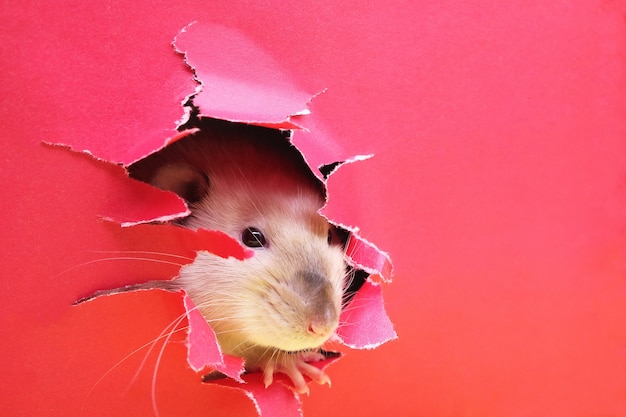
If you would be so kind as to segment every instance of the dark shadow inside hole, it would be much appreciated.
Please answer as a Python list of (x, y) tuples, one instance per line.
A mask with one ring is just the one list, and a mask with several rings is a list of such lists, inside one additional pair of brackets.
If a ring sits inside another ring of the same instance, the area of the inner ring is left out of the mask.
[(204, 117), (198, 117), (198, 109), (189, 101), (190, 115), (189, 120), (178, 129), (182, 130), (198, 129), (199, 130), (132, 164), (127, 168), (130, 177), (176, 193), (189, 202), (195, 202), (201, 199), (199, 191), (208, 189), (206, 185), (201, 184), (196, 180), (205, 175), (198, 162), (186, 164), (188, 168), (194, 168), (199, 171), (195, 176), (191, 169), (179, 170), (178, 174), (186, 174), (186, 177), (180, 178), (176, 187), (169, 187), (166, 182), (163, 186), (155, 184), (154, 177), (176, 154), (177, 150), (186, 146), (202, 148), (202, 141), (226, 141), (238, 138), (253, 144), (254, 148), (268, 156), (272, 154), (284, 156), (280, 158), (270, 158), (265, 167), (275, 166), (277, 160), (285, 161), (291, 171), (318, 190), (325, 199), (325, 188), (323, 184), (313, 173), (301, 154), (291, 143), (291, 131), (271, 128)]
[(189, 116), (187, 121), (183, 124), (179, 126), (177, 130), (182, 132), (183, 131), (191, 129), (198, 126), (200, 112), (198, 107), (194, 105), (193, 100), (194, 96), (190, 96), (188, 100), (182, 106), (189, 109)]
[(348, 277), (350, 277), (349, 285), (344, 292), (343, 302), (344, 306), (348, 304), (352, 299), (356, 293), (362, 286), (368, 278), (370, 274), (362, 270), (352, 267), (348, 267)]
[(343, 164), (343, 161), (337, 161), (339, 162), (335, 162), (328, 164), (322, 165), (318, 168), (320, 172), (325, 180), (342, 164)]

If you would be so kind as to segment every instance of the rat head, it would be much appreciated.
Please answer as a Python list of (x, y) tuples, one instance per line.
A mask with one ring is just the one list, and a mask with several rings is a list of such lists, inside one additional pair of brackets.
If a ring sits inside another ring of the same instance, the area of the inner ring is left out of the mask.
[(344, 285), (345, 268), (342, 249), (329, 240), (330, 227), (327, 221), (316, 212), (319, 202), (317, 196), (305, 194), (289, 196), (268, 191), (252, 200), (249, 195), (229, 196), (228, 211), (214, 207), (212, 198), (202, 201), (195, 210), (200, 213), (189, 220), (188, 226), (222, 230), (253, 250), (253, 256), (242, 261), (231, 258), (225, 259), (206, 252), (200, 252), (194, 262), (181, 271), (180, 282), (215, 330), (225, 352), (234, 353), (254, 345), (293, 351), (318, 347), (332, 335), (338, 324)]
[(157, 167), (147, 174), (139, 168), (135, 177), (147, 176), (148, 181), (161, 188), (176, 192), (186, 200), (191, 210), (191, 215), (180, 223), (186, 227), (223, 231), (253, 251), (253, 256), (242, 261), (231, 258), (225, 259), (207, 252), (200, 251), (193, 263), (184, 267), (176, 281), (189, 295), (215, 331), (225, 352), (245, 356), (246, 350), (256, 346), (292, 351), (319, 347), (333, 334), (338, 325), (346, 274), (342, 246), (332, 240), (331, 225), (318, 212), (324, 202), (323, 193), (295, 150), (282, 138), (250, 138), (242, 135), (210, 137), (203, 133), (190, 140), (175, 144), (165, 158), (150, 164)]

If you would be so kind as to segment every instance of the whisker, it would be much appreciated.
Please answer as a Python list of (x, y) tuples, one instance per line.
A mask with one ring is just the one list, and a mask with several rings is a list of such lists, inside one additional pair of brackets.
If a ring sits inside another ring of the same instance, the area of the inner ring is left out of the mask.
[(119, 254), (125, 254), (123, 253), (132, 254), (156, 255), (166, 257), (182, 259), (192, 261), (195, 259), (190, 257), (180, 255), (163, 252), (150, 251), (132, 250), (89, 250), (86, 252), (95, 253), (99, 253), (106, 254), (104, 253)]
[(158, 372), (159, 366), (161, 362), (167, 344), (175, 332), (176, 327), (186, 318), (186, 314), (181, 314), (180, 318), (176, 322), (164, 341), (157, 357), (153, 374), (152, 382), (151, 387), (151, 395), (153, 410), (156, 417), (160, 417), (159, 416), (158, 406), (156, 400), (156, 383)]
[(159, 259), (139, 257), (110, 257), (106, 258), (101, 258), (88, 261), (79, 264), (71, 267), (57, 274), (55, 277), (59, 277), (74, 270), (94, 264), (102, 262), (111, 261), (141, 261), (157, 263), (171, 265), (181, 267), (187, 264), (181, 263), (163, 260)]
[(186, 316), (184, 312), (176, 318), (167, 325), (157, 337), (150, 343), (151, 345), (144, 357), (133, 377), (129, 383), (126, 390), (128, 390), (137, 379), (142, 370), (145, 365), (150, 354), (156, 346), (156, 342), (165, 337), (166, 332), (171, 328), (172, 330), (169, 334), (165, 342), (166, 344), (170, 336), (174, 333), (187, 328), (187, 326), (179, 329), (176, 329), (181, 322)]
[[(121, 365), (131, 357), (136, 354), (143, 349), (150, 345), (154, 346), (155, 343), (165, 335), (163, 331), (158, 337), (149, 341), (135, 349), (120, 360), (107, 370), (93, 385), (87, 394), (85, 398), (81, 407), (81, 415), (85, 408), (88, 400), (93, 393), (96, 388), (107, 376)], [(132, 384), (136, 379), (139, 371), (137, 371), (126, 390), (128, 390)], [(140, 364), (140, 368), (144, 365), (147, 359), (148, 352)], [(177, 332), (181, 330), (185, 330), (187, 328), (185, 327), (175, 330)], [(171, 325), (171, 324), (167, 326), (168, 329)]]

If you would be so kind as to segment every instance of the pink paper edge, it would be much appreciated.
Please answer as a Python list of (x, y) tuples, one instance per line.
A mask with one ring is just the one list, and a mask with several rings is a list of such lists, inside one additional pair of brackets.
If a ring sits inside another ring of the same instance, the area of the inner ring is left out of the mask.
[(227, 361), (222, 353), (214, 331), (201, 314), (187, 294), (183, 290), (184, 296), (184, 305), (189, 325), (187, 344), (187, 360), (192, 369), (196, 372), (200, 372), (208, 367), (218, 370), (238, 382), (243, 383), (241, 376), (244, 371), (244, 362), (242, 358), (235, 360), (231, 356)]
[[(198, 84), (193, 95), (204, 103), (206, 100), (205, 83), (199, 73), (204, 73), (211, 76), (215, 75), (215, 70), (204, 72), (196, 60), (201, 61), (202, 41), (210, 43), (211, 35), (225, 39), (224, 44), (233, 43), (232, 37), (237, 37), (237, 41), (245, 48), (263, 58), (262, 62), (273, 64), (274, 60), (250, 40), (240, 34), (222, 26), (203, 24), (193, 21), (181, 29), (172, 42), (173, 50), (182, 56), (185, 64), (194, 74), (193, 78)], [(291, 102), (297, 102), (290, 110), (286, 110), (279, 116), (269, 119), (264, 119), (244, 117), (235, 110), (216, 109), (208, 110), (196, 102), (200, 117), (208, 117), (235, 122), (286, 130), (295, 130), (302, 129), (302, 126), (295, 122), (300, 116), (310, 113), (308, 106), (312, 98), (321, 93), (313, 94), (305, 93), (296, 89), (294, 84), (288, 80), (281, 78), (286, 76), (283, 71), (277, 70), (281, 77), (277, 76), (280, 86), (272, 86), (287, 94)], [(243, 78), (233, 77), (238, 84), (248, 86), (249, 82), (244, 74)], [(190, 42), (192, 48), (183, 46), (189, 40), (186, 38), (198, 36), (196, 40)], [(262, 88), (256, 88), (256, 95), (265, 96)], [(205, 31), (201, 36), (195, 31)], [(281, 101), (275, 101), (277, 106)], [(254, 96), (253, 91), (248, 94)], [(225, 52), (223, 49), (216, 52)], [(270, 113), (279, 113), (277, 110)], [(256, 85), (262, 87), (263, 83)]]
[(351, 323), (347, 326), (340, 326), (337, 332), (337, 335), (343, 344), (351, 348), (358, 349), (373, 349), (389, 341), (396, 339), (397, 335), (389, 318), (385, 310), (381, 286), (376, 284), (368, 279), (358, 291), (342, 313), (340, 317), (340, 323)]

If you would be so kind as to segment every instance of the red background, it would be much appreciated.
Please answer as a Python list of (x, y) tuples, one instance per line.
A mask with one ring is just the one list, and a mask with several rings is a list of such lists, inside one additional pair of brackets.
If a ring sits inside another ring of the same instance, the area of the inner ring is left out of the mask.
[[(4, 415), (74, 416), (81, 415), (152, 415), (151, 390), (154, 353), (133, 382), (145, 349), (111, 369), (134, 349), (155, 338), (179, 311), (179, 298), (169, 295), (125, 295), (72, 308), (70, 302), (96, 288), (171, 274), (177, 267), (146, 263), (105, 261), (81, 265), (93, 259), (120, 255), (93, 252), (103, 250), (144, 249), (139, 238), (96, 219), (122, 171), (42, 143), (97, 134), (115, 141), (172, 129), (181, 109), (168, 92), (183, 85), (180, 57), (172, 53), (170, 42), (181, 28), (193, 20), (221, 24), (241, 30), (278, 59), (306, 92), (329, 88), (311, 107), (336, 138), (340, 154), (377, 154), (373, 159), (342, 168), (331, 178), (329, 216), (362, 229), (362, 235), (393, 255), (396, 274), (394, 284), (384, 286), (386, 307), (400, 338), (373, 351), (352, 351), (329, 370), (334, 387), (312, 387), (311, 397), (303, 399), (304, 416), (388, 415), (464, 416), (626, 416), (626, 190), (625, 49), (624, 3), (615, 1), (472, 1), (460, 2), (208, 2), (119, 2), (115, 1), (6, 3), (0, 8), (1, 58), (0, 104), (3, 132), (0, 136), (2, 264), (0, 413)], [(156, 380), (156, 400), (161, 416), (255, 415), (254, 407), (242, 394), (200, 384), (196, 375), (186, 368), (183, 338), (179, 334), (165, 351)], [(149, 250), (168, 247), (154, 238)]]

